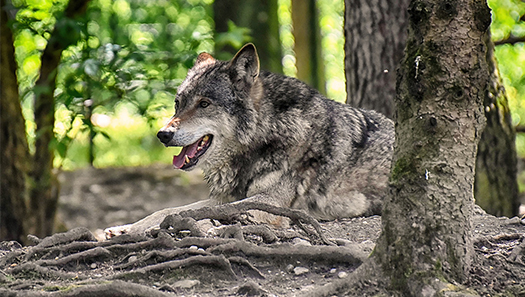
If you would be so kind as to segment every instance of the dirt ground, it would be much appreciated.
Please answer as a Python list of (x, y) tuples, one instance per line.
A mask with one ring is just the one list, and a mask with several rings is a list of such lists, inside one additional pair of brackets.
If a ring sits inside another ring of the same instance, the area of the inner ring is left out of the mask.
[[(381, 219), (377, 216), (320, 223), (319, 226), (296, 213), (282, 213), (292, 219), (291, 228), (275, 229), (270, 226), (253, 224), (243, 210), (224, 209), (219, 213), (198, 213), (166, 220), (161, 230), (148, 237), (121, 236), (111, 240), (100, 241), (103, 228), (135, 221), (158, 209), (186, 204), (207, 197), (207, 188), (198, 172), (186, 176), (164, 165), (145, 168), (103, 169), (86, 169), (65, 174), (61, 177), (62, 187), (59, 215), (62, 231), (71, 230), (41, 240), (34, 238), (35, 245), (24, 247), (12, 242), (0, 242), (0, 296), (279, 296), (322, 295), (321, 290), (331, 284), (345, 282), (366, 258), (372, 250), (381, 228)], [(525, 296), (525, 227), (519, 218), (498, 218), (486, 215), (479, 209), (474, 221), (475, 260), (470, 278), (466, 284), (482, 296)], [(383, 293), (374, 281), (358, 283), (359, 290), (332, 294), (338, 296), (371, 296)]]

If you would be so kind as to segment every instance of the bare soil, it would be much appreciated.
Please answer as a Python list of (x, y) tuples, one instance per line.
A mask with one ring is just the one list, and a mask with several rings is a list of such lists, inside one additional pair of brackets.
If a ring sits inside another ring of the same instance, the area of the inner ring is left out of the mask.
[[(326, 295), (329, 288), (341, 288), (371, 252), (381, 229), (381, 219), (377, 216), (320, 223), (319, 227), (300, 212), (280, 213), (291, 219), (290, 228), (281, 229), (252, 223), (246, 209), (224, 208), (217, 212), (212, 210), (202, 213), (190, 213), (165, 220), (161, 230), (142, 237), (124, 235), (110, 240), (101, 240), (101, 230), (106, 227), (133, 222), (156, 210), (189, 203), (207, 197), (207, 189), (198, 173), (186, 175), (163, 166), (144, 168), (104, 169), (88, 169), (67, 173), (62, 178), (62, 190), (59, 219), (64, 232), (42, 239), (33, 238), (35, 245), (23, 247), (13, 242), (0, 242), (0, 296), (281, 296)], [(466, 284), (482, 296), (525, 296), (525, 227), (519, 218), (497, 218), (478, 211), (474, 219), (474, 238), (476, 254), (470, 278)], [(388, 295), (377, 280), (370, 279), (354, 284), (351, 289), (329, 292), (328, 296), (371, 296), (379, 294)], [(265, 209), (273, 214), (281, 210)]]

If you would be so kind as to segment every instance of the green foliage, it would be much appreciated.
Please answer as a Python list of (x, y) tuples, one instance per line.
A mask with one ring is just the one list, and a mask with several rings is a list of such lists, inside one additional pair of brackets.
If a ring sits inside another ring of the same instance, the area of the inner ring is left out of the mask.
[[(41, 64), (40, 57), (56, 23), (60, 41), (68, 45), (79, 36), (81, 41), (71, 45), (63, 54), (61, 65), (58, 70), (56, 97), (56, 165), (69, 169), (89, 165), (89, 154), (95, 155), (94, 165), (98, 167), (108, 166), (143, 165), (158, 161), (169, 162), (175, 149), (165, 149), (155, 138), (155, 133), (165, 119), (171, 115), (175, 91), (199, 52), (212, 52), (215, 43), (239, 47), (250, 39), (250, 31), (231, 23), (229, 32), (213, 37), (212, 0), (167, 0), (151, 1), (129, 0), (91, 0), (84, 23), (78, 23), (61, 17), (68, 0), (17, 0), (12, 3), (20, 8), (14, 25), (16, 57), (18, 65), (18, 78), (31, 149), (34, 139), (34, 123), (32, 119), (32, 102), (35, 92), (50, 92), (54, 90), (39, 90), (34, 88)], [(319, 9), (328, 96), (339, 101), (345, 101), (343, 14), (343, 0), (321, 0), (316, 2)], [(523, 44), (496, 46), (496, 55), (509, 98), (514, 124), (520, 124), (525, 116), (525, 48)], [(525, 2), (516, 0), (490, 0), (489, 4), (493, 11), (492, 35), (494, 40), (502, 40), (512, 36), (525, 36), (525, 25), (522, 20), (525, 13)], [(281, 26), (280, 35), (283, 48), (283, 63), (285, 74), (295, 76), (294, 43), (291, 24), (290, 0), (279, 0), (278, 13)], [(517, 143), (519, 155), (525, 156), (525, 136), (518, 135)]]
[[(498, 62), (498, 66), (501, 73), (509, 101), (509, 105), (512, 115), (514, 125), (524, 125), (525, 121), (525, 44), (522, 42), (514, 45), (506, 44), (496, 46), (495, 53)], [(492, 17), (491, 32), (493, 40), (497, 41), (504, 40), (512, 36), (519, 37), (525, 36), (525, 21), (522, 20), (525, 13), (525, 2), (516, 0), (490, 0), (488, 3), (492, 10)], [(525, 135), (518, 133), (516, 142), (518, 154), (521, 158), (525, 157)]]
[(215, 39), (216, 47), (220, 49), (228, 45), (232, 46), (234, 48), (240, 48), (246, 43), (252, 41), (251, 35), (251, 31), (249, 28), (245, 28), (236, 26), (234, 22), (228, 19), (228, 31), (223, 33), (217, 34)]
[[(92, 0), (87, 13), (86, 21), (83, 25), (61, 17), (66, 2), (37, 1), (33, 4), (29, 2), (19, 11), (15, 45), (17, 49), (20, 83), (25, 98), (32, 99), (34, 93), (40, 91), (33, 88), (40, 66), (40, 55), (50, 37), (50, 32), (55, 24), (60, 41), (70, 45), (73, 38), (80, 36), (81, 40), (64, 52), (58, 74), (55, 93), (57, 105), (57, 124), (55, 128), (57, 139), (55, 146), (57, 154), (55, 165), (70, 168), (86, 165), (91, 154), (95, 155), (94, 165), (101, 166), (147, 164), (157, 159), (144, 156), (148, 153), (160, 155), (152, 151), (163, 149), (160, 143), (151, 141), (158, 126), (157, 119), (169, 116), (178, 84), (183, 80), (197, 53), (212, 50), (212, 20), (210, 16), (210, 0), (178, 1)], [(30, 130), (34, 127), (31, 118), (31, 100), (27, 100), (24, 111)], [(119, 121), (122, 114), (129, 114), (125, 122)], [(89, 151), (90, 141), (94, 143), (95, 151)], [(140, 157), (134, 157), (133, 151), (141, 151)], [(29, 130), (30, 137), (35, 133)], [(120, 123), (116, 127), (112, 122)], [(111, 139), (112, 145), (106, 145)]]

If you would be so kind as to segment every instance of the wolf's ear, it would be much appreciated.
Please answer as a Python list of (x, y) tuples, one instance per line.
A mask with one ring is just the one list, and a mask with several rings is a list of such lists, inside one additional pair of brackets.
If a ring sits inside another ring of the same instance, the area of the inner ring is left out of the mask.
[(232, 71), (232, 75), (233, 81), (237, 88), (251, 87), (256, 80), (259, 75), (259, 58), (255, 47), (252, 43), (248, 43), (241, 49), (238, 52), (235, 56), (230, 62), (230, 68)]

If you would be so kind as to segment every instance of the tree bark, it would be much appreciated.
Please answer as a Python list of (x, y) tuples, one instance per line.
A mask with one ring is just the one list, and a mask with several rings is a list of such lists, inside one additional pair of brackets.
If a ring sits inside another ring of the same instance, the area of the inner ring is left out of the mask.
[(487, 54), (487, 61), (491, 77), (491, 82), (484, 99), (485, 113), (487, 123), (479, 144), (476, 165), (476, 173), (474, 187), (476, 203), (489, 213), (498, 216), (514, 217), (519, 211), (519, 204), (517, 176), (517, 156), (515, 144), (516, 133), (512, 123), (507, 97), (499, 73), (494, 55), (494, 44), (487, 35), (487, 43), (489, 47)]
[[(281, 45), (279, 35), (279, 25), (277, 13), (278, 4), (276, 0), (222, 0), (220, 1), (215, 1), (213, 5), (215, 26), (215, 33), (222, 33), (228, 31), (228, 21), (230, 20), (234, 22), (236, 26), (248, 28), (251, 30), (252, 41), (257, 47), (262, 69), (278, 73), (283, 73), (282, 62), (281, 63), (282, 56)], [(239, 50), (230, 46), (222, 48), (215, 48), (216, 53), (223, 51), (229, 52), (232, 56)]]
[(437, 295), (447, 281), (464, 282), (469, 271), (473, 250), (471, 239), (471, 219), (474, 205), (473, 186), (477, 145), (484, 128), (483, 100), (490, 81), (490, 71), (486, 58), (486, 34), (491, 21), (490, 12), (485, 2), (480, 0), (473, 1), (461, 0), (455, 1), (413, 0), (409, 8), (409, 28), (405, 56), (399, 69), (396, 99), (396, 139), (390, 183), (390, 193), (384, 203), (382, 221), (383, 229), (373, 256), (391, 278), (392, 287), (401, 291), (406, 296)]
[(0, 107), (0, 143), (1, 147), (0, 218), (0, 241), (7, 240), (16, 240), (25, 243), (26, 228), (25, 224), (26, 206), (28, 195), (28, 189), (26, 181), (29, 170), (29, 151), (26, 137), (25, 124), (21, 109), (16, 74), (17, 68), (14, 53), (13, 36), (8, 24), (9, 18), (7, 12), (9, 3), (5, 0), (1, 0), (0, 31), (1, 54), (0, 59), (0, 88), (1, 92)]
[(295, 41), (294, 49), (296, 60), (297, 74), (297, 78), (305, 82), (326, 95), (326, 86), (321, 49), (322, 50), (321, 36), (319, 24), (319, 14), (315, 0), (292, 0), (292, 13), (293, 33)]
[(69, 1), (62, 18), (58, 18), (41, 58), (41, 64), (40, 75), (35, 84), (35, 118), (36, 130), (35, 153), (32, 166), (32, 183), (30, 194), (30, 207), (31, 228), (28, 232), (43, 237), (53, 233), (54, 222), (58, 200), (59, 185), (53, 170), (54, 151), (53, 144), (55, 139), (53, 130), (55, 121), (54, 114), (55, 110), (54, 93), (56, 82), (56, 76), (61, 57), (62, 51), (72, 44), (76, 44), (81, 34), (76, 30), (74, 18), (84, 13), (90, 0)]
[(363, 0), (345, 0), (345, 64), (347, 99), (346, 103), (356, 107), (375, 110), (392, 119), (394, 111), (394, 105), (393, 100), (395, 92), (395, 71), (402, 57), (405, 44), (408, 19), (407, 14), (408, 0), (369, 1)]
[[(347, 83), (347, 103), (360, 108), (375, 109), (391, 118), (393, 114), (393, 97), (395, 85), (394, 72), (402, 55), (406, 37), (408, 0), (392, 1), (373, 1), (345, 0), (345, 68)], [(484, 101), (487, 124), (479, 144), (476, 166), (475, 189), (476, 203), (491, 215), (511, 217), (518, 214), (519, 202), (517, 176), (517, 159), (515, 145), (515, 132), (512, 126), (506, 95), (499, 76), (492, 49), (487, 52), (487, 59), (490, 69), (492, 83)], [(383, 69), (389, 70), (386, 74)]]

